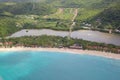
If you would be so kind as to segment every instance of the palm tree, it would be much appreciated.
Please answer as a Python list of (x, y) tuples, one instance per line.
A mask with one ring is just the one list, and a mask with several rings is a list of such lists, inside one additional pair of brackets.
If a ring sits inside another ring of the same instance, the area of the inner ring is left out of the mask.
[(7, 47), (3, 44), (6, 42), (5, 37), (5, 32), (2, 27), (4, 26), (1, 26), (0, 28), (0, 32), (1, 40), (4, 48), (5, 47)]
[(3, 45), (1, 46), (6, 47), (8, 46), (6, 44), (5, 46), (6, 40), (6, 39), (4, 35), (1, 35), (1, 41)]

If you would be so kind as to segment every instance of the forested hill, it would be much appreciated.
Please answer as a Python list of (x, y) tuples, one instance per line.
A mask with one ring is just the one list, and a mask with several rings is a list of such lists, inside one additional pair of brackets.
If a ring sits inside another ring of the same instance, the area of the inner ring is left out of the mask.
[(93, 28), (99, 30), (99, 28), (105, 30), (110, 28), (114, 30), (116, 29), (120, 29), (120, 0), (0, 0), (0, 34), (10, 35), (12, 33), (17, 31), (21, 29), (37, 29), (46, 28), (58, 30), (69, 30), (69, 26), (71, 25), (71, 20), (74, 15), (75, 10), (76, 10), (78, 14), (77, 15), (75, 18), (76, 24), (74, 28), (74, 30), (77, 30), (82, 28), (87, 26), (84, 24), (90, 24), (92, 29)]
[(51, 14), (53, 12), (54, 8), (54, 7), (51, 6), (51, 5), (43, 3), (38, 3), (26, 2), (18, 3), (12, 2), (9, 2), (5, 3), (0, 3), (0, 15), (2, 15), (2, 16), (11, 14), (12, 15), (19, 15), (24, 14), (22, 15), (29, 14), (38, 15), (42, 15)]
[(0, 0), (0, 2), (34, 2), (43, 1), (45, 0)]
[(120, 2), (120, 0), (0, 0), (0, 2), (24, 2), (22, 3), (27, 2), (42, 2), (50, 4), (55, 6), (64, 7), (79, 7), (77, 8), (83, 7), (84, 8), (86, 7), (89, 8), (87, 7), (92, 8), (104, 8), (110, 6), (112, 6), (110, 5), (116, 3)]
[[(102, 23), (102, 25), (98, 27), (102, 28), (106, 28), (105, 27), (111, 28), (109, 27), (114, 28), (115, 29), (120, 27), (120, 5), (119, 4), (115, 4), (117, 5), (114, 5), (110, 7), (105, 9), (101, 12), (92, 18), (91, 20), (94, 21), (99, 19), (100, 23)], [(109, 26), (107, 26), (108, 24)], [(110, 25), (111, 25), (112, 26), (110, 26)]]

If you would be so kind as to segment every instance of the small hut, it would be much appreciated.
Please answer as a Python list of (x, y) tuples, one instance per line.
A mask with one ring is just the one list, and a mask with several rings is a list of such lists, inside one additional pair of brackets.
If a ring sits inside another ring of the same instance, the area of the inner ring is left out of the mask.
[(75, 43), (77, 44), (74, 44), (68, 48), (75, 49), (83, 49), (82, 45)]

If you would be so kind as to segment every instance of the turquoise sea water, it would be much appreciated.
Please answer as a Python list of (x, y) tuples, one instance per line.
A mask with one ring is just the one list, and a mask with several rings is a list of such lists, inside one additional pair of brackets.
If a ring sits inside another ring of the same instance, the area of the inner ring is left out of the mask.
[(27, 51), (23, 51), (25, 52), (0, 52), (0, 80), (120, 80), (120, 60), (109, 59), (101, 57), (92, 56), (88, 55), (82, 55), (65, 53), (53, 52), (47, 52), (31, 51), (33, 52)]

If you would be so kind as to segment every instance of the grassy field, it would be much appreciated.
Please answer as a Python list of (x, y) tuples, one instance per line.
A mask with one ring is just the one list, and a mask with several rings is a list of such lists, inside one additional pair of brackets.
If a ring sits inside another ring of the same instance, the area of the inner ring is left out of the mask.
[[(15, 17), (19, 20), (17, 20), (17, 25), (18, 23), (20, 27), (27, 29), (42, 29), (44, 28), (58, 30), (69, 30), (69, 28), (72, 24), (72, 21), (74, 21), (73, 18), (79, 23), (79, 25), (78, 25), (74, 27), (73, 26), (73, 30), (75, 30), (80, 29), (80, 22), (84, 21), (88, 21), (87, 20), (92, 18), (94, 16), (100, 13), (103, 10), (96, 10), (98, 9), (90, 10), (86, 10), (85, 8), (58, 8), (56, 12), (52, 14), (40, 16), (38, 15), (18, 15)], [(76, 9), (77, 9), (77, 13), (76, 14)]]
[(93, 10), (89, 9), (79, 8), (78, 12), (79, 10), (78, 15), (76, 18), (77, 21), (87, 21), (85, 20), (90, 19), (95, 16), (101, 12), (102, 12), (102, 10), (96, 9), (91, 9)]
[(44, 18), (56, 19), (67, 20), (71, 20), (73, 18), (74, 14), (74, 9), (72, 8), (59, 8), (56, 13), (44, 16)]
[(16, 17), (14, 17), (18, 20), (16, 21), (17, 27), (18, 27), (26, 29), (40, 29), (44, 28), (58, 30), (69, 30), (69, 28), (72, 23), (73, 18), (75, 17), (75, 13), (76, 9), (74, 8), (58, 8), (58, 9), (55, 13), (48, 15), (43, 16), (39, 15), (41, 16), (37, 15), (16, 15)]

